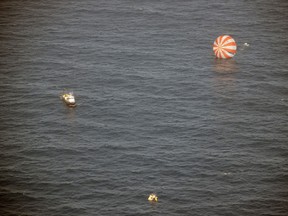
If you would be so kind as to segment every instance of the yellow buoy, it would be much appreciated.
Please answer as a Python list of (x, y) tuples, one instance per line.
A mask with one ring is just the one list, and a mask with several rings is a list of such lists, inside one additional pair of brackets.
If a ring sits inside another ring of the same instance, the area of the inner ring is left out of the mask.
[(156, 194), (153, 193), (149, 195), (148, 200), (151, 201), (157, 202), (158, 200), (158, 198)]

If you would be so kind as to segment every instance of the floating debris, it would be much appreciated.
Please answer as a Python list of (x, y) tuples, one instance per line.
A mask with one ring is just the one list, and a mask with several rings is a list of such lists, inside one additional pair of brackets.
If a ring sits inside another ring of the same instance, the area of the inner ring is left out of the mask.
[(156, 194), (153, 193), (149, 195), (148, 200), (154, 202), (158, 202), (158, 198)]
[(67, 106), (71, 107), (75, 107), (76, 105), (75, 98), (73, 92), (63, 92), (62, 96), (61, 94), (60, 97), (64, 102), (65, 102)]

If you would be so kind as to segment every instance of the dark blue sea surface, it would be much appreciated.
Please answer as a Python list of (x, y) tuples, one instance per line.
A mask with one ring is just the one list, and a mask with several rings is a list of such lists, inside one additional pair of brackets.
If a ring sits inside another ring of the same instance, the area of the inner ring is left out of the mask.
[[(247, 216), (266, 215), (288, 216), (288, 49), (288, 2), (284, 0), (221, 0), (217, 1), (199, 0), (158, 0), (132, 0), (32, 1), (1, 0), (0, 6), (0, 216), (93, 216), (140, 215)], [(213, 41), (221, 34), (231, 35), (238, 43), (238, 51), (234, 58), (227, 60), (216, 60), (212, 50)], [(64, 89), (73, 89), (78, 107), (69, 108), (58, 97)], [(150, 203), (147, 199), (152, 191), (158, 195), (159, 203)]]

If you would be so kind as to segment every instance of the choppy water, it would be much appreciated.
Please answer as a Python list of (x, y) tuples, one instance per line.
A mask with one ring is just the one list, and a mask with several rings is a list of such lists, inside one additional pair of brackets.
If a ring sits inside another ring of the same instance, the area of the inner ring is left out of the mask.
[[(199, 216), (224, 215), (234, 216), (251, 215), (288, 215), (288, 150), (287, 99), (288, 61), (288, 28), (287, 24), (288, 4), (286, 0), (265, 0), (249, 1), (241, 0), (213, 1), (203, 0), (151, 1), (126, 0), (44, 1), (0, 1), (0, 151), (0, 215), (50, 216), (139, 215), (195, 215)], [(231, 60), (221, 61), (215, 60), (212, 50), (212, 43), (220, 34), (228, 34), (234, 37), (239, 46), (237, 55)], [(66, 107), (58, 98), (64, 87), (74, 90), (78, 106), (74, 109)], [(147, 201), (148, 195), (153, 192), (158, 193), (159, 203), (152, 204)], [(246, 48), (243, 43), (250, 43)]]

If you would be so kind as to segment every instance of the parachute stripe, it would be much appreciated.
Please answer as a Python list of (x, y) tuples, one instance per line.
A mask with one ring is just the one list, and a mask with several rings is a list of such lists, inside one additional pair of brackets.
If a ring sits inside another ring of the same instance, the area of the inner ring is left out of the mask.
[(222, 46), (236, 46), (236, 44), (233, 40), (233, 42), (229, 41), (231, 42), (222, 44)]
[(232, 53), (236, 54), (234, 53), (236, 53), (236, 49), (235, 49), (232, 47), (223, 47), (223, 49), (221, 50), (226, 51)]
[(223, 54), (225, 57), (226, 58), (230, 58), (234, 56), (234, 54), (232, 54), (225, 50), (223, 50)]

